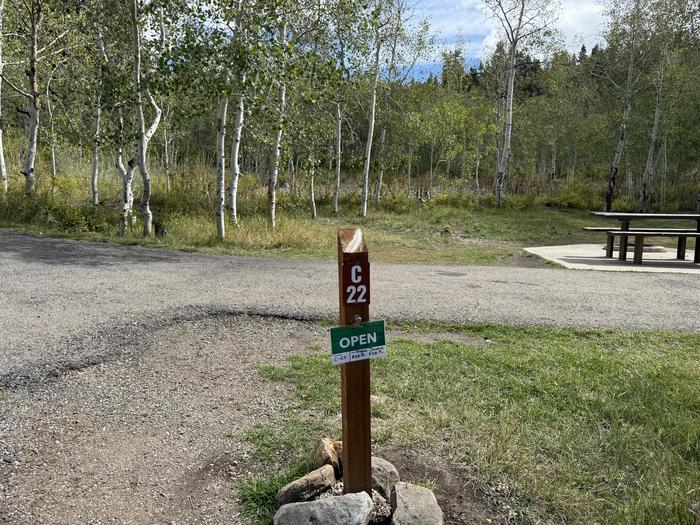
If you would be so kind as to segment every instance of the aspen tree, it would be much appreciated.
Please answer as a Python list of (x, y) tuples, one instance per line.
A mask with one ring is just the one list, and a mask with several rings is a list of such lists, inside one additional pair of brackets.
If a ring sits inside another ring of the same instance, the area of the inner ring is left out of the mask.
[(500, 25), (508, 45), (507, 81), (506, 88), (505, 115), (502, 131), (503, 139), (502, 148), (497, 162), (495, 184), (496, 205), (500, 207), (502, 203), (502, 197), (507, 170), (511, 159), (511, 146), (513, 123), (513, 105), (515, 80), (517, 71), (516, 58), (520, 46), (541, 33), (553, 22), (552, 4), (551, 0), (485, 0), (486, 6)]

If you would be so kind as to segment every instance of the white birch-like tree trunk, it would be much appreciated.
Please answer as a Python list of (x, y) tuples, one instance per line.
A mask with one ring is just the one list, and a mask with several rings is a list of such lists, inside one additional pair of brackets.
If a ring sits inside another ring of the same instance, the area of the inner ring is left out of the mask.
[(365, 152), (365, 158), (363, 176), (363, 183), (362, 200), (360, 214), (361, 217), (367, 217), (367, 207), (369, 195), (369, 175), (371, 163), (371, 154), (376, 112), (376, 106), (377, 90), (380, 72), (379, 65), (381, 42), (377, 33), (377, 40), (375, 52), (374, 69), (374, 77), (370, 105), (370, 109), (367, 140)]
[[(385, 113), (389, 108), (389, 102), (391, 90), (391, 84), (395, 67), (398, 40), (401, 29), (402, 17), (402, 4), (399, 2), (396, 18), (396, 22), (394, 30), (392, 34), (390, 59), (388, 66), (387, 85), (384, 95), (383, 106)], [(380, 140), (379, 163), (374, 195), (375, 199), (375, 204), (378, 208), (381, 203), (381, 193), (383, 181), (384, 169), (384, 156), (386, 137), (386, 123), (384, 118), (383, 120), (380, 135)]]
[(574, 146), (574, 150), (571, 164), (568, 177), (569, 179), (573, 179), (575, 177), (577, 168), (578, 158), (578, 149)]
[(128, 226), (134, 223), (133, 210), (133, 203), (134, 197), (132, 187), (133, 178), (136, 164), (132, 158), (126, 167), (123, 164), (121, 154), (118, 154), (117, 161), (117, 168), (121, 178), (123, 187), (122, 198), (122, 208), (120, 214), (119, 235), (123, 237)]
[(508, 75), (506, 99), (505, 118), (502, 151), (498, 160), (495, 187), (495, 199), (497, 208), (502, 206), (502, 196), (508, 164), (510, 157), (513, 116), (513, 103), (514, 87), (516, 72), (515, 62), (517, 49), (517, 40), (510, 44), (508, 71)]
[(141, 38), (138, 20), (138, 0), (132, 0), (132, 24), (134, 75), (134, 84), (138, 125), (138, 148), (136, 158), (143, 185), (143, 192), (141, 202), (144, 225), (143, 230), (145, 236), (150, 236), (152, 231), (152, 213), (150, 208), (151, 188), (151, 178), (148, 169), (148, 146), (160, 123), (161, 111), (150, 92), (146, 90), (146, 96), (154, 114), (154, 118), (150, 126), (146, 129), (142, 95), (141, 68)]
[[(503, 124), (503, 143), (499, 146), (497, 138), (496, 151), (497, 161), (494, 182), (494, 189), (496, 205), (500, 207), (507, 173), (511, 164), (511, 139), (513, 127), (513, 97), (516, 72), (516, 59), (518, 48), (522, 43), (532, 38), (546, 29), (551, 22), (553, 15), (550, 0), (484, 0), (485, 4), (499, 22), (504, 32), (509, 48), (506, 86), (505, 117)], [(500, 123), (500, 105), (497, 100), (497, 110)]]
[(341, 183), (341, 156), (342, 136), (341, 138), (342, 130), (342, 115), (339, 101), (336, 105), (336, 126), (335, 149), (335, 158), (336, 162), (335, 167), (335, 189), (333, 201), (333, 212), (335, 216), (339, 213), (339, 199)]
[(226, 124), (228, 105), (228, 97), (222, 95), (219, 103), (216, 150), (217, 154), (217, 205), (216, 209), (217, 223), (217, 236), (220, 240), (225, 238), (225, 195), (226, 197), (225, 184), (226, 175), (225, 166), (225, 146)]
[(664, 65), (662, 56), (662, 60), (659, 66), (659, 75), (656, 88), (655, 105), (654, 119), (645, 169), (642, 176), (641, 189), (641, 196), (640, 211), (643, 213), (649, 213), (651, 206), (651, 185), (654, 168), (656, 152), (656, 145), (660, 120), (662, 95), (664, 76)]
[[(244, 94), (241, 87), (241, 93), (238, 95), (236, 115), (234, 127), (234, 134), (231, 149), (231, 166), (232, 174), (230, 188), (230, 219), (233, 225), (238, 224), (237, 197), (239, 180), (241, 171), (240, 168), (240, 150), (243, 127), (244, 123), (245, 109)], [(242, 79), (242, 85), (245, 81), (245, 75)]]
[(381, 201), (381, 189), (383, 182), (384, 168), (383, 163), (384, 165), (384, 150), (386, 135), (386, 127), (387, 126), (383, 125), (380, 132), (380, 142), (379, 146), (378, 171), (374, 194), (375, 201), (375, 205), (379, 208)]
[(617, 179), (619, 173), (621, 161), (627, 139), (628, 124), (631, 113), (631, 99), (628, 99), (626, 103), (625, 108), (620, 126), (619, 136), (617, 144), (613, 155), (613, 159), (609, 170), (608, 185), (606, 196), (605, 211), (611, 211)]
[(624, 94), (623, 98), (624, 102), (624, 109), (623, 116), (621, 121), (618, 141), (613, 156), (608, 176), (608, 186), (605, 201), (605, 211), (611, 211), (614, 198), (614, 193), (618, 175), (619, 174), (621, 158), (627, 141), (628, 126), (631, 115), (634, 84), (634, 80), (636, 53), (636, 38), (633, 38), (630, 50), (630, 57)]
[(36, 182), (35, 163), (37, 151), (38, 137), (40, 118), (40, 99), (38, 65), (38, 35), (40, 16), (33, 17), (30, 24), (31, 32), (31, 42), (29, 62), (29, 68), (27, 72), (31, 86), (29, 95), (29, 124), (28, 143), (24, 166), (22, 173), (25, 178), (25, 193), (32, 195), (36, 192)]
[(2, 115), (2, 85), (3, 83), (1, 79), (4, 69), (4, 57), (3, 52), (4, 36), (3, 32), (4, 28), (4, 0), (0, 0), (0, 181), (3, 193), (8, 192), (8, 174), (5, 160), (3, 136), (4, 127)]
[[(271, 227), (276, 227), (276, 189), (279, 172), (281, 153), (281, 144), (286, 104), (286, 82), (281, 79), (279, 87), (279, 106), (277, 128), (273, 148), (273, 162), (269, 172), (268, 187), (268, 221)], [(282, 24), (280, 31), (280, 47), (286, 46), (286, 39), (287, 25), (285, 20)]]
[(57, 172), (56, 145), (56, 136), (53, 115), (53, 107), (51, 99), (51, 86), (52, 80), (60, 64), (60, 61), (53, 68), (46, 83), (46, 105), (49, 122), (50, 148), (51, 158), (51, 193), (53, 194), (55, 190), (55, 183)]
[(315, 160), (313, 151), (314, 147), (312, 142), (312, 150), (310, 156), (310, 168), (309, 172), (310, 180), (309, 189), (309, 193), (311, 209), (311, 215), (312, 219), (317, 219), (317, 212), (315, 196), (315, 188), (314, 184), (315, 176)]
[(101, 95), (98, 91), (95, 104), (95, 132), (93, 136), (92, 166), (91, 177), (92, 204), (96, 206), (99, 205), (99, 192), (98, 188), (99, 166), (100, 143), (101, 125), (101, 116), (102, 112), (101, 99)]
[(51, 162), (51, 187), (52, 185), (51, 193), (53, 194), (55, 191), (55, 186), (57, 171), (57, 167), (56, 148), (55, 144), (56, 142), (55, 127), (53, 122), (53, 118), (52, 111), (48, 107), (50, 105), (50, 101), (47, 100), (47, 108), (48, 113), (50, 122), (50, 132), (51, 142), (50, 146)]
[(481, 194), (480, 185), (479, 172), (481, 157), (481, 146), (473, 148), (475, 149), (475, 174), (476, 196), (476, 203), (479, 204)]
[(634, 199), (634, 173), (632, 173), (632, 168), (630, 165), (630, 157), (628, 152), (625, 156), (625, 181), (627, 185), (627, 198), (630, 200)]
[(413, 155), (413, 147), (412, 143), (409, 147), (408, 159), (407, 164), (407, 193), (410, 197), (411, 191), (411, 175)]
[[(169, 192), (171, 188), (171, 170), (169, 150), (169, 136), (168, 131), (171, 114), (171, 108), (167, 101), (162, 110), (163, 138), (163, 157), (164, 173), (166, 181), (166, 191)], [(165, 27), (163, 7), (160, 7), (158, 12), (159, 20), (159, 29), (160, 51), (162, 56), (166, 56), (169, 52), (170, 46), (166, 44), (166, 36), (167, 32)]]
[(294, 155), (294, 151), (290, 151), (288, 156), (287, 169), (291, 175), (290, 190), (290, 194), (295, 197), (297, 196), (296, 189), (297, 191), (296, 182), (296, 177), (297, 171), (296, 171)]
[(166, 182), (166, 190), (168, 193), (171, 189), (171, 170), (170, 147), (170, 138), (168, 132), (168, 128), (166, 125), (163, 130), (163, 145), (164, 167)]
[(125, 167), (123, 157), (123, 133), (124, 123), (122, 110), (120, 106), (117, 110), (117, 118), (118, 136), (115, 165), (119, 176), (122, 181), (122, 206), (120, 214), (119, 235), (124, 237), (127, 226), (133, 224), (133, 217), (132, 213), (133, 207), (133, 194), (132, 185), (134, 173), (137, 164), (135, 158), (130, 159)]
[(551, 148), (551, 154), (549, 174), (549, 184), (550, 192), (554, 191), (554, 186), (555, 182), (557, 167), (557, 146), (555, 142), (552, 142), (550, 146)]
[(432, 190), (434, 174), (434, 159), (435, 139), (433, 138), (431, 142), (430, 150), (429, 165), (429, 177), (427, 193), (427, 198), (432, 200)]
[(666, 203), (667, 176), (668, 172), (667, 153), (667, 139), (665, 135), (662, 145), (660, 154), (661, 158), (660, 160), (661, 164), (661, 206), (662, 210), (665, 209)]

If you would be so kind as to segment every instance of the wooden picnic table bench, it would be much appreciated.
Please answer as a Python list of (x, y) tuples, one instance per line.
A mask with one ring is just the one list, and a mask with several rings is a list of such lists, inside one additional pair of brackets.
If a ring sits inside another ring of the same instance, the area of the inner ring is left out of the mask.
[[(645, 237), (678, 237), (677, 252), (677, 259), (684, 261), (688, 237), (695, 239), (694, 263), (700, 263), (700, 220), (700, 214), (676, 213), (667, 214), (649, 213), (591, 212), (596, 216), (620, 221), (620, 228), (590, 227), (583, 227), (588, 231), (605, 231), (607, 236), (606, 257), (613, 258), (614, 237), (620, 237), (619, 250), (619, 260), (627, 260), (628, 237), (635, 237), (635, 250), (634, 263), (642, 264), (643, 245)], [(694, 220), (696, 224), (696, 229), (684, 228), (630, 228), (630, 221), (635, 220), (649, 220), (647, 219), (668, 220)]]
[[(695, 238), (694, 263), (700, 263), (700, 244), (697, 239), (700, 238), (700, 232), (686, 232), (682, 233), (676, 232), (650, 231), (640, 230), (612, 230), (607, 232), (609, 239), (619, 236), (621, 239), (620, 245), (627, 246), (627, 237), (635, 237), (634, 250), (634, 256), (633, 263), (642, 265), (642, 256), (645, 237), (678, 237), (677, 259), (681, 260), (685, 260), (687, 237)], [(623, 261), (627, 259), (627, 250), (621, 248), (619, 254), (619, 259)], [(606, 254), (611, 251), (611, 241), (606, 248)], [(612, 253), (608, 256), (612, 258)]]

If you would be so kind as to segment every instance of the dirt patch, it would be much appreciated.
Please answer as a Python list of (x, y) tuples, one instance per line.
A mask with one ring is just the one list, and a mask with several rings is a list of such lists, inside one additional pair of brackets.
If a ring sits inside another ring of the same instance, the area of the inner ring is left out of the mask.
[(512, 252), (512, 255), (505, 256), (498, 261), (499, 266), (537, 268), (543, 268), (550, 267), (547, 262), (522, 250), (520, 246), (508, 241), (501, 241), (493, 239), (487, 239), (483, 237), (475, 237), (467, 235), (461, 230), (450, 225), (443, 225), (439, 232), (441, 236), (449, 238), (458, 245), (470, 245), (481, 246), (485, 248), (500, 248), (507, 252)]
[(118, 356), (108, 361), (65, 372), (40, 387), (4, 389), (0, 404), (0, 522), (69, 524), (82, 523), (240, 523), (233, 490), (239, 480), (251, 474), (247, 458), (248, 446), (240, 436), (256, 423), (276, 423), (291, 386), (260, 380), (258, 366), (306, 353), (309, 346), (325, 340), (325, 330), (309, 323), (242, 316), (218, 316), (153, 328), (140, 344), (119, 349)]
[(533, 268), (550, 268), (553, 266), (539, 257), (530, 254), (519, 248), (518, 251), (511, 256), (503, 259), (499, 261), (499, 264), (503, 266)]
[(506, 525), (513, 522), (508, 510), (500, 507), (473, 483), (474, 473), (467, 467), (451, 464), (441, 458), (420, 455), (416, 452), (392, 448), (378, 450), (374, 453), (392, 463), (397, 469), (403, 481), (434, 484), (437, 499), (443, 511), (446, 524), (486, 525)]

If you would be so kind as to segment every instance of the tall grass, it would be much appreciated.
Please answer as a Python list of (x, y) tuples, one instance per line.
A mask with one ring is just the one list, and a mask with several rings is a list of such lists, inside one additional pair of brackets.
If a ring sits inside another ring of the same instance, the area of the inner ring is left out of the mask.
[[(90, 162), (73, 151), (68, 155), (59, 155), (59, 169), (56, 178), (49, 177), (49, 158), (40, 155), (37, 163), (38, 185), (36, 196), (24, 196), (22, 177), (15, 171), (11, 172), (10, 191), (0, 198), (0, 224), (56, 235), (214, 252), (316, 258), (334, 257), (335, 229), (361, 225), (371, 241), (374, 261), (425, 262), (494, 264), (516, 255), (523, 245), (567, 243), (578, 240), (589, 242), (600, 239), (580, 231), (580, 226), (596, 223), (577, 207), (590, 208), (598, 197), (590, 188), (585, 191), (573, 183), (565, 187), (559, 197), (519, 195), (507, 195), (502, 209), (494, 209), (492, 196), (484, 195), (478, 203), (475, 195), (452, 180), (438, 180), (434, 197), (430, 202), (420, 203), (406, 192), (401, 177), (390, 177), (380, 209), (372, 206), (368, 217), (361, 219), (357, 216), (360, 205), (360, 181), (358, 177), (344, 175), (340, 214), (332, 214), (333, 174), (321, 171), (317, 178), (317, 205), (320, 218), (311, 221), (305, 176), (298, 175), (296, 192), (282, 187), (278, 193), (278, 227), (272, 230), (266, 222), (267, 200), (264, 180), (251, 174), (243, 174), (239, 186), (239, 226), (228, 225), (225, 241), (217, 239), (215, 233), (216, 175), (211, 166), (200, 164), (181, 166), (174, 171), (169, 188), (162, 169), (152, 169), (153, 196), (151, 203), (155, 219), (163, 223), (168, 233), (166, 238), (143, 238), (139, 224), (134, 225), (123, 238), (118, 237), (119, 210), (121, 206), (122, 186), (109, 157), (103, 156), (99, 178), (100, 206), (90, 205)], [(140, 216), (138, 197), (142, 190), (139, 176), (134, 178), (135, 216)]]

